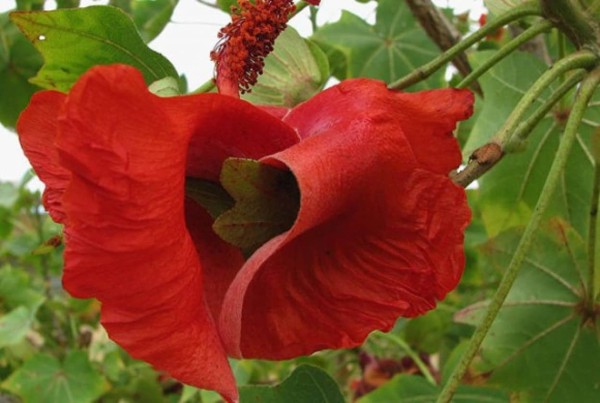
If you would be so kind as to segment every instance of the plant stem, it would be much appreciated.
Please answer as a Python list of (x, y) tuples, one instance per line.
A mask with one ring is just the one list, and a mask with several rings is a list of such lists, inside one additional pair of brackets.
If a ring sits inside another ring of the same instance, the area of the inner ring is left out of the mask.
[(544, 104), (537, 109), (532, 115), (523, 122), (519, 123), (513, 134), (513, 138), (517, 140), (524, 141), (537, 125), (541, 119), (545, 116), (559, 100), (562, 100), (565, 94), (585, 77), (586, 72), (584, 69), (580, 69), (572, 73), (548, 99), (544, 101)]
[(542, 93), (561, 75), (571, 70), (582, 68), (591, 68), (598, 62), (598, 58), (593, 52), (586, 50), (581, 50), (570, 55), (558, 61), (545, 72), (528, 90), (515, 107), (507, 119), (504, 124), (494, 136), (491, 141), (501, 146), (504, 152), (509, 152), (515, 149), (519, 149), (521, 144), (511, 143), (513, 133), (523, 118), (525, 114), (531, 105), (538, 100)]
[(600, 193), (600, 164), (595, 154), (594, 163), (594, 169), (593, 186), (590, 212), (587, 244), (588, 248), (588, 271), (587, 304), (590, 309), (593, 309), (596, 297), (596, 288), (595, 284), (596, 280), (596, 232), (598, 213), (598, 209)]
[(381, 337), (386, 339), (398, 345), (414, 362), (425, 378), (433, 385), (437, 385), (436, 381), (428, 367), (419, 356), (403, 339), (396, 335), (391, 333), (386, 333), (379, 331), (375, 333)]
[(216, 83), (214, 79), (211, 78), (204, 83), (202, 85), (192, 92), (189, 94), (195, 94), (206, 93), (211, 91), (216, 87)]
[[(413, 15), (419, 22), (428, 35), (437, 45), (442, 51), (446, 51), (459, 42), (462, 36), (456, 27), (452, 24), (441, 10), (430, 0), (406, 0), (406, 3), (410, 9)], [(468, 75), (472, 70), (465, 54), (461, 52), (452, 62), (463, 77)]]
[[(485, 173), (502, 158), (503, 154), (502, 148), (498, 144), (488, 143), (473, 153), (471, 159), (465, 168), (452, 176), (452, 180), (459, 185), (465, 188)], [(513, 135), (516, 140), (524, 141), (539, 122), (564, 95), (574, 86), (582, 80), (586, 72), (584, 69), (580, 69), (571, 75), (533, 114), (524, 121), (518, 124)]]
[(311, 24), (312, 32), (313, 34), (316, 33), (319, 27), (318, 26), (317, 20), (318, 8), (316, 7), (310, 7), (309, 12), (310, 10), (310, 16), (309, 16)]
[(531, 245), (537, 230), (554, 192), (561, 179), (572, 145), (576, 137), (578, 129), (587, 105), (600, 81), (600, 68), (597, 68), (584, 79), (579, 92), (576, 98), (553, 162), (545, 182), (539, 199), (533, 211), (532, 216), (515, 251), (508, 267), (484, 317), (477, 327), (460, 361), (455, 368), (437, 400), (438, 403), (449, 403), (464, 376), (472, 360), (478, 351), (482, 343), (497, 315), (519, 272), (521, 266)]
[(545, 20), (541, 20), (514, 38), (488, 59), (480, 66), (461, 81), (456, 87), (459, 88), (466, 88), (483, 74), (505, 57), (511, 53), (522, 45), (541, 33), (550, 30), (553, 26), (551, 22)]
[(389, 89), (402, 89), (425, 79), (473, 45), (493, 32), (507, 24), (524, 17), (534, 15), (540, 15), (541, 10), (537, 1), (528, 1), (499, 16), (483, 26), (483, 27), (451, 48), (435, 59), (415, 70), (411, 73), (395, 82), (389, 85)]

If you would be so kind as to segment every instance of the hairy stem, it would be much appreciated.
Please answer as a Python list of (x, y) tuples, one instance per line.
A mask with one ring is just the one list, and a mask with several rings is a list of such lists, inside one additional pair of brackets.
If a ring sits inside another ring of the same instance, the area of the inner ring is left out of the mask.
[(402, 89), (425, 79), (441, 68), (448, 62), (452, 60), (479, 41), (503, 26), (524, 17), (534, 15), (540, 15), (541, 11), (537, 1), (530, 1), (524, 3), (501, 15), (489, 22), (477, 31), (454, 46), (435, 59), (415, 70), (411, 73), (395, 82), (389, 85), (389, 89)]
[(558, 101), (563, 99), (564, 95), (584, 78), (586, 74), (586, 70), (582, 69), (579, 69), (569, 76), (552, 94), (530, 117), (518, 124), (512, 136), (516, 139), (522, 141), (526, 140), (529, 135), (537, 125), (555, 105)]
[(464, 376), (472, 360), (475, 356), (495, 319), (519, 272), (521, 266), (531, 245), (537, 230), (554, 192), (561, 179), (570, 151), (587, 105), (600, 81), (600, 67), (588, 75), (584, 80), (578, 93), (568, 120), (555, 157), (537, 203), (533, 211), (532, 216), (515, 251), (501, 282), (488, 308), (484, 317), (477, 327), (466, 349), (437, 400), (438, 403), (449, 403)]
[[(498, 143), (493, 140), (474, 152), (465, 168), (451, 176), (451, 179), (460, 186), (466, 187), (485, 173), (495, 165), (504, 155), (504, 144)], [(564, 94), (583, 79), (586, 71), (583, 69), (579, 69), (568, 78), (530, 117), (521, 122), (522, 114), (515, 118), (516, 126), (513, 134), (514, 140), (522, 143), (541, 120), (559, 100), (563, 98)], [(543, 90), (544, 86), (538, 87)]]
[(532, 26), (511, 40), (492, 56), (488, 59), (480, 66), (461, 81), (457, 86), (457, 88), (465, 88), (467, 87), (501, 60), (525, 43), (529, 41), (538, 35), (551, 29), (553, 25), (550, 21), (542, 20)]
[[(596, 297), (596, 233), (598, 214), (598, 209), (600, 193), (600, 162), (597, 158), (598, 156), (594, 154), (594, 168), (593, 187), (590, 210), (589, 224), (587, 244), (588, 248), (588, 271), (587, 304), (590, 309), (593, 309)], [(600, 135), (597, 131), (596, 136)]]
[(513, 138), (513, 134), (515, 130), (532, 104), (536, 102), (544, 91), (560, 76), (569, 71), (582, 68), (592, 68), (598, 61), (598, 57), (592, 52), (587, 50), (583, 50), (572, 54), (558, 61), (552, 66), (532, 85), (524, 96), (523, 96), (498, 132), (494, 136), (491, 141), (501, 145), (504, 152), (510, 152), (511, 150), (520, 148), (518, 142), (510, 143)]

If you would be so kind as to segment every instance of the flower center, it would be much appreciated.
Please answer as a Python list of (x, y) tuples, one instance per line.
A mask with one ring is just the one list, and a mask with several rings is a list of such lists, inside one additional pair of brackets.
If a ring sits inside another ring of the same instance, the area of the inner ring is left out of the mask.
[(216, 64), (216, 79), (219, 92), (227, 95), (238, 96), (238, 92), (247, 93), (256, 82), (264, 67), (264, 59), (273, 49), (273, 44), (280, 33), (286, 28), (289, 15), (296, 9), (292, 0), (257, 0), (253, 3), (249, 0), (238, 0), (239, 6), (232, 7), (232, 22), (220, 30), (218, 37), (220, 38), (219, 42), (211, 53), (211, 58)]

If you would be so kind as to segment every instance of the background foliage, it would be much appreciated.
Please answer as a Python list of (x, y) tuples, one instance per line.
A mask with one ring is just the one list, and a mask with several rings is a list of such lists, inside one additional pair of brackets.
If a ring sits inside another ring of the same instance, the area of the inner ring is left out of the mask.
[[(466, 237), (468, 262), (461, 285), (435, 310), (414, 320), (400, 319), (390, 334), (373, 333), (361, 348), (347, 351), (327, 351), (287, 362), (232, 361), (243, 402), (341, 402), (356, 399), (360, 402), (432, 402), (450, 373), (505, 270), (540, 194), (574, 98), (573, 90), (539, 123), (522, 152), (510, 156), (479, 181), (479, 187), (467, 190), (474, 216)], [(61, 288), (61, 230), (42, 210), (39, 192), (28, 190), (29, 175), (20, 184), (0, 183), (0, 400), (32, 402), (217, 402), (217, 394), (185, 386), (130, 357), (108, 339), (98, 321), (99, 306), (95, 301), (70, 299)], [(598, 316), (584, 304), (590, 298), (587, 290), (590, 214), (595, 162), (590, 144), (600, 125), (600, 96), (597, 92), (588, 110), (569, 161), (542, 228), (505, 305), (455, 397), (454, 402), (596, 402), (600, 380), (600, 353)], [(77, 0), (58, 1), (58, 10), (45, 14), (0, 15), (0, 123), (11, 128), (33, 92), (43, 88), (66, 90), (93, 64), (128, 63), (140, 68), (149, 84), (165, 75), (179, 78), (179, 91), (185, 91), (185, 84), (169, 61), (146, 46), (167, 24), (178, 0), (110, 0), (111, 8), (66, 9), (79, 6)], [(441, 53), (401, 0), (379, 0), (374, 25), (346, 11), (339, 21), (316, 27), (308, 41), (291, 30), (281, 37), (254, 92), (246, 96), (253, 102), (292, 106), (316, 93), (329, 78), (373, 77), (391, 83)], [(475, 116), (458, 131), (466, 158), (501, 126), (522, 95), (552, 61), (536, 52), (520, 51), (504, 59), (479, 80), (484, 98), (478, 98)], [(480, 65), (511, 37), (508, 30), (468, 51), (472, 66)], [(409, 90), (443, 87), (457, 81), (455, 76), (441, 71)], [(476, 16), (456, 15), (445, 9), (446, 17), (464, 31), (477, 27)], [(548, 55), (555, 55), (560, 35), (552, 30), (540, 42)], [(41, 10), (44, 0), (20, 0), (18, 6), (21, 11)], [(490, 10), (503, 10), (507, 1), (489, 1)], [(217, 5), (227, 11), (232, 0), (219, 0)], [(555, 89), (549, 87), (538, 104)]]

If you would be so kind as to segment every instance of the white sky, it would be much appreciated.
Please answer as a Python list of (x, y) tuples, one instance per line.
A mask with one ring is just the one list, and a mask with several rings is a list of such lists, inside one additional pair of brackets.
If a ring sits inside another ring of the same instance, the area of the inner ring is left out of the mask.
[[(213, 66), (209, 59), (209, 54), (217, 40), (216, 35), (220, 27), (225, 25), (229, 20), (226, 14), (203, 5), (194, 0), (180, 0), (172, 18), (172, 22), (165, 29), (149, 46), (166, 56), (175, 66), (179, 73), (185, 74), (188, 80), (189, 88), (195, 88), (210, 78), (213, 72)], [(17, 136), (0, 125), (0, 181), (18, 181), (29, 168), (29, 164), (23, 154), (18, 142)], [(338, 20), (342, 9), (346, 9), (371, 21), (374, 20), (375, 3), (362, 4), (351, 0), (322, 0), (319, 13), (319, 24)], [(473, 17), (477, 18), (483, 10), (482, 0), (433, 0), (437, 5), (453, 7), (458, 13), (473, 9)], [(307, 9), (290, 23), (306, 37), (310, 34), (310, 24)], [(1, 0), (0, 5), (0, 13), (15, 8), (15, 0)], [(102, 0), (82, 0), (82, 5), (107, 4)], [(49, 0), (47, 8), (54, 8), (53, 2)], [(42, 185), (38, 181), (35, 187)]]

